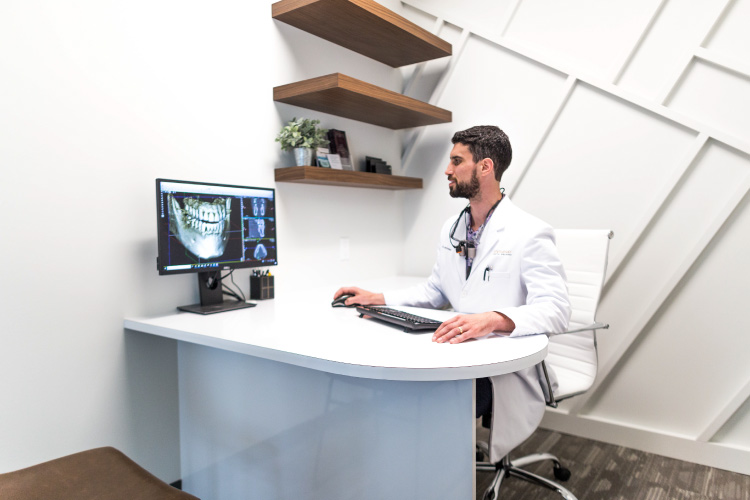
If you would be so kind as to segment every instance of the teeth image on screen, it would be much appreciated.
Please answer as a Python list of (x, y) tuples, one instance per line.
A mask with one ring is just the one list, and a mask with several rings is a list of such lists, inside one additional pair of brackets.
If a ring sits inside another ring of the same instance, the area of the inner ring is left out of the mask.
[(231, 197), (215, 198), (211, 201), (188, 197), (184, 198), (181, 205), (177, 198), (169, 194), (170, 213), (170, 228), (187, 250), (202, 259), (207, 259), (221, 256), (226, 249), (229, 231), (229, 220), (231, 212)]
[(266, 200), (263, 198), (252, 198), (252, 206), (253, 216), (257, 217), (261, 217), (265, 216), (266, 208)]
[(256, 238), (260, 239), (265, 237), (265, 219), (251, 219), (248, 223), (248, 238)]

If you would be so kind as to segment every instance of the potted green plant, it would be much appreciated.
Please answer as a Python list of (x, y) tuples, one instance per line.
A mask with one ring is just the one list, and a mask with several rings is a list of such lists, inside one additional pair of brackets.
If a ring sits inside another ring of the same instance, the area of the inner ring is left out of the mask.
[(278, 136), (275, 140), (280, 143), (281, 149), (285, 151), (294, 151), (296, 166), (313, 165), (313, 161), (316, 156), (315, 153), (316, 148), (327, 146), (329, 142), (326, 135), (329, 130), (317, 127), (321, 120), (315, 120), (295, 117), (282, 128)]

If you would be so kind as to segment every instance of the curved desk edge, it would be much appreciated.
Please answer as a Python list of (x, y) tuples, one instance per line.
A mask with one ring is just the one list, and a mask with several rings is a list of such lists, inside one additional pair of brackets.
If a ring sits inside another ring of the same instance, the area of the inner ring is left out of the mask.
[(258, 346), (252, 344), (232, 341), (215, 337), (187, 332), (182, 330), (151, 324), (145, 320), (125, 319), (123, 325), (125, 329), (159, 336), (185, 342), (261, 358), (340, 375), (363, 378), (400, 381), (437, 381), (473, 379), (511, 373), (537, 364), (546, 358), (547, 350), (547, 341), (543, 348), (529, 355), (514, 360), (497, 363), (467, 366), (428, 368), (375, 366), (347, 363)]

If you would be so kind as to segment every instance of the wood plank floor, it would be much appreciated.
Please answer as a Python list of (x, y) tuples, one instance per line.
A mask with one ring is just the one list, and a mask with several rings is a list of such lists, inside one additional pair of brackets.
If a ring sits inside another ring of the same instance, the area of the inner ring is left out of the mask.
[[(554, 453), (572, 473), (570, 480), (562, 484), (581, 500), (750, 500), (750, 476), (729, 472), (618, 446), (550, 431), (540, 429), (513, 453), (512, 457), (541, 452)], [(506, 478), (500, 490), (500, 500), (542, 499), (560, 500), (560, 496), (552, 491), (516, 478)], [(551, 463), (545, 462), (527, 467), (529, 471), (554, 480)], [(491, 473), (477, 472), (477, 499), (480, 500), (492, 477)]]

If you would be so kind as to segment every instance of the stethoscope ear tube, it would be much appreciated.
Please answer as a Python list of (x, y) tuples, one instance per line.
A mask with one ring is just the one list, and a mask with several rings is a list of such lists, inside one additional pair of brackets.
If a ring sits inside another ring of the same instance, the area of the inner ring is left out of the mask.
[(459, 240), (455, 238), (455, 234), (458, 224), (461, 219), (470, 209), (470, 203), (462, 210), (451, 228), (449, 235), (449, 239), (452, 246), (459, 255), (470, 258), (473, 258), (476, 250), (473, 243), (463, 240)]

